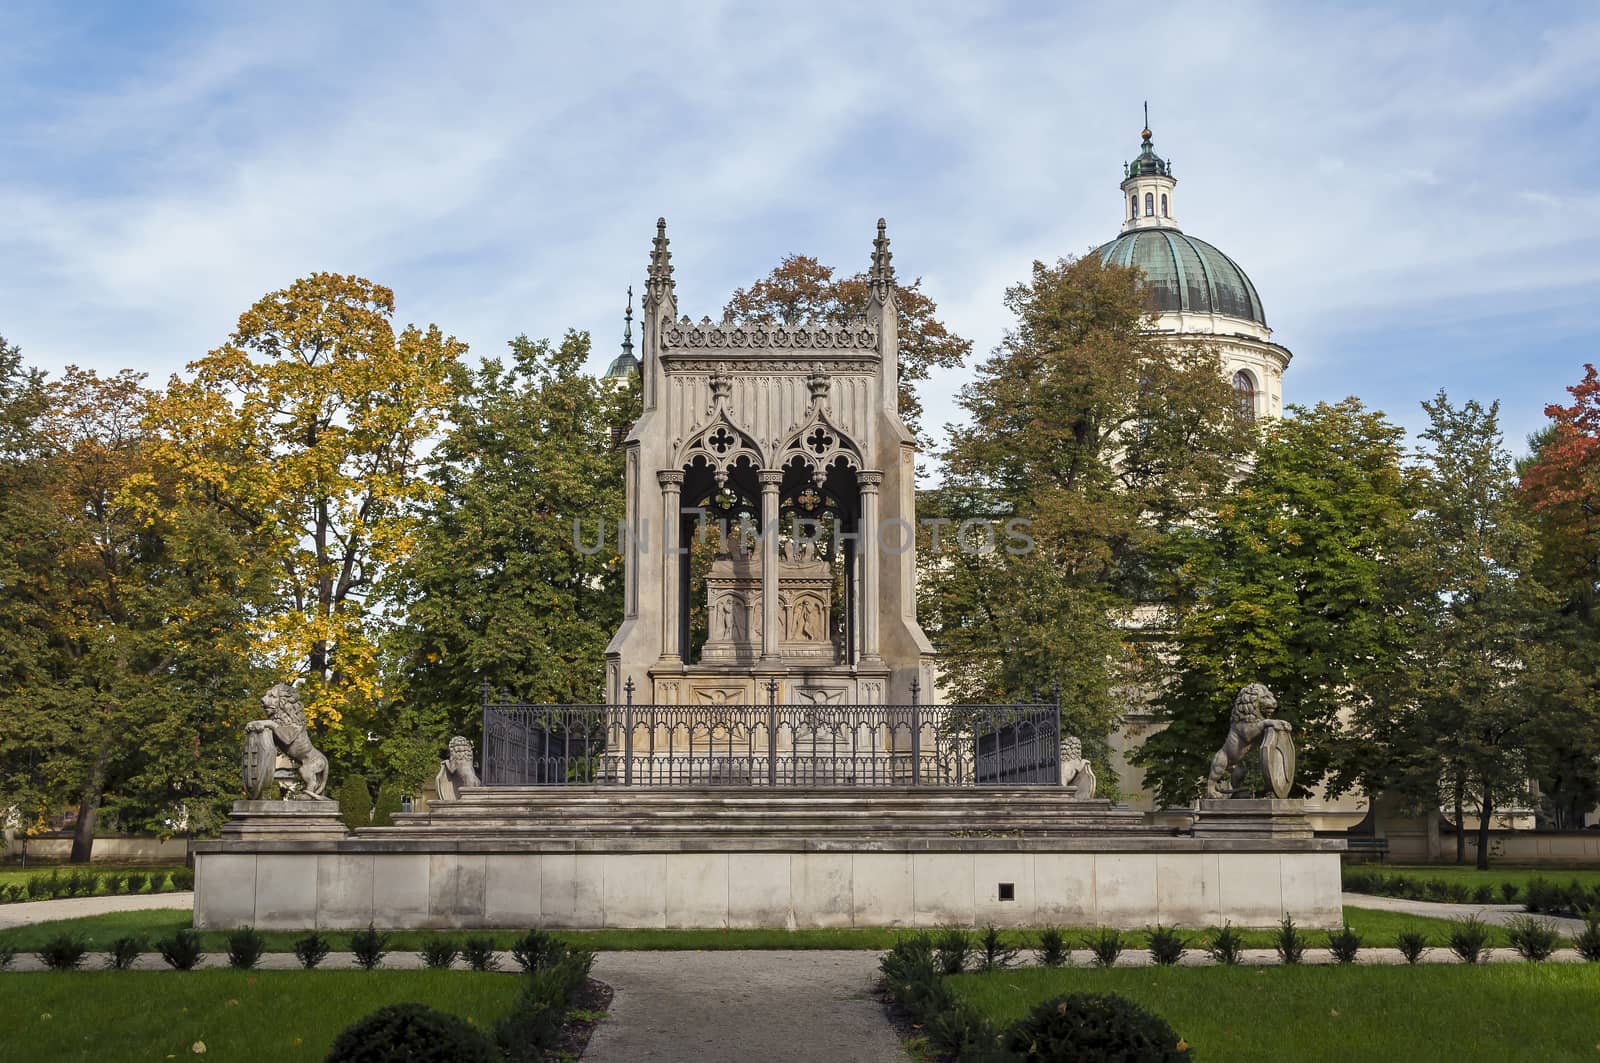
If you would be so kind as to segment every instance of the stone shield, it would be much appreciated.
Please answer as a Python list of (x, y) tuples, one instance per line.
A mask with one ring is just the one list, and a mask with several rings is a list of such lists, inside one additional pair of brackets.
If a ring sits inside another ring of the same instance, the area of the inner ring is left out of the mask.
[(1260, 760), (1262, 772), (1273, 798), (1288, 800), (1294, 779), (1296, 763), (1296, 752), (1291, 733), (1285, 728), (1272, 728), (1263, 736), (1260, 747)]
[(273, 737), (270, 731), (264, 728), (246, 731), (242, 759), (242, 779), (247, 798), (251, 800), (264, 800), (273, 781), (276, 758), (276, 751)]

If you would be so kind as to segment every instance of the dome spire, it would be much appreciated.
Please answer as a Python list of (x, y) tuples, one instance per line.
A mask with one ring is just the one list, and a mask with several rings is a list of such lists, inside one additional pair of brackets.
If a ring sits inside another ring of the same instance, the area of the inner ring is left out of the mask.
[(1170, 161), (1155, 154), (1149, 120), (1148, 101), (1143, 101), (1144, 124), (1141, 131), (1141, 147), (1138, 157), (1124, 165), (1124, 176), (1121, 186), (1123, 194), (1122, 231), (1146, 228), (1177, 228), (1174, 204), (1175, 179)]
[(627, 304), (625, 312), (625, 328), (622, 346), (622, 351), (631, 358), (633, 353), (633, 346), (631, 334), (632, 318), (632, 285), (627, 288)]

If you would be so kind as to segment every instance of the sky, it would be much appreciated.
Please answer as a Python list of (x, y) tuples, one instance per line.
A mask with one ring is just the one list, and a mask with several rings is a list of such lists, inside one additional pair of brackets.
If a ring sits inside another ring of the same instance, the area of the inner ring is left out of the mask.
[[(1173, 160), (1182, 228), (1228, 252), (1255, 280), (1277, 341), (1293, 350), (1284, 401), (1305, 404), (1357, 395), (1414, 432), (1425, 422), (1418, 403), (1442, 388), (1455, 400), (1498, 400), (1513, 450), (1600, 354), (1600, 61), (1600, 7), (1591, 3), (1327, 4), (828, 3), (705, 3), (7, 4), (0, 8), (0, 332), (40, 368), (141, 369), (157, 384), (223, 341), (254, 300), (316, 270), (360, 274), (395, 290), (399, 322), (435, 322), (488, 357), (513, 337), (590, 330), (597, 373), (616, 353), (627, 286), (642, 287), (656, 216), (668, 218), (681, 311), (716, 316), (729, 295), (792, 253), (811, 254), (850, 273), (866, 267), (877, 217), (886, 216), (901, 279), (920, 276), (950, 327), (974, 341), (974, 363), (994, 348), (1009, 324), (1002, 296), (1038, 260), (1081, 254), (1118, 233), (1123, 162), (1136, 156), (1146, 99), (1157, 152)], [(968, 368), (938, 373), (923, 389), (928, 428), (954, 420)]]

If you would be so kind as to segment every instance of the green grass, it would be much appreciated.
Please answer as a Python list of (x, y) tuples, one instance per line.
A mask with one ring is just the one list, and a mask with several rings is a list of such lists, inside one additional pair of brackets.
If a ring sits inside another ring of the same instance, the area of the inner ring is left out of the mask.
[(1362, 1060), (1538, 1061), (1595, 1060), (1600, 1019), (1600, 965), (1515, 964), (1478, 967), (1330, 967), (1011, 970), (991, 975), (964, 975), (953, 979), (954, 988), (1000, 1024), (1009, 1023), (1041, 1000), (1072, 991), (1109, 991), (1124, 995), (1163, 1015), (1202, 1061), (1328, 1063)]
[(414, 1000), (460, 1015), (486, 1031), (510, 1009), (522, 985), (518, 978), (458, 971), (379, 971), (249, 972), (226, 970), (201, 971), (184, 974), (157, 972), (82, 972), (4, 976), (6, 989), (0, 996), (0, 1061), (93, 1060), (97, 1063), (170, 1058), (193, 1059), (193, 1045), (204, 1042), (209, 1059), (322, 1059), (338, 1032), (355, 1020), (386, 1004)]
[(80, 870), (87, 870), (98, 876), (114, 873), (142, 872), (148, 875), (169, 875), (172, 871), (181, 869), (182, 865), (162, 865), (158, 866), (98, 864), (86, 865), (64, 865), (54, 864), (46, 865), (30, 864), (26, 871), (12, 868), (0, 869), (0, 885), (26, 883), (29, 879), (37, 875), (49, 876), (52, 872), (64, 877)]
[[(558, 932), (571, 941), (599, 951), (633, 950), (886, 949), (905, 931), (888, 928), (836, 929), (663, 930), (643, 929)], [(142, 934), (153, 940), (190, 925), (191, 913), (185, 910), (156, 910), (119, 913), (34, 924), (0, 931), (0, 943), (25, 954), (63, 931), (83, 936), (92, 950), (101, 950), (118, 936)], [(1352, 907), (1345, 914), (1367, 946), (1390, 946), (1399, 929), (1415, 926), (1427, 931), (1435, 944), (1443, 944), (1448, 921)], [(442, 932), (461, 938), (465, 932), (412, 930), (391, 932), (390, 952), (413, 952)], [(266, 931), (267, 951), (288, 952), (303, 932)], [(1273, 945), (1272, 930), (1245, 930), (1246, 947), (1265, 948)], [(202, 936), (206, 952), (226, 951), (225, 932), (207, 931)], [(1008, 940), (1024, 948), (1034, 947), (1037, 931), (1019, 930), (1006, 933)], [(489, 931), (501, 948), (507, 948), (521, 934), (520, 930)], [(1128, 948), (1144, 947), (1144, 931), (1131, 931), (1124, 936)], [(345, 951), (348, 932), (328, 932), (336, 951)], [(1491, 927), (1490, 945), (1506, 945), (1504, 929)], [(1067, 931), (1076, 947), (1089, 929), (1075, 929)], [(1321, 931), (1308, 931), (1313, 947), (1325, 944)], [(1199, 938), (1201, 930), (1190, 928), (1190, 937)]]
[[(1485, 883), (1497, 890), (1500, 883), (1510, 881), (1524, 891), (1530, 879), (1539, 878), (1564, 885), (1575, 879), (1587, 886), (1600, 885), (1600, 869), (1586, 868), (1492, 866), (1488, 871), (1479, 871), (1470, 866), (1417, 866), (1374, 864), (1350, 865), (1351, 870), (1369, 871), (1381, 874), (1424, 881), (1431, 878), (1447, 882), (1463, 882), (1470, 887)], [(1498, 904), (1501, 900), (1497, 892), (1495, 900)]]

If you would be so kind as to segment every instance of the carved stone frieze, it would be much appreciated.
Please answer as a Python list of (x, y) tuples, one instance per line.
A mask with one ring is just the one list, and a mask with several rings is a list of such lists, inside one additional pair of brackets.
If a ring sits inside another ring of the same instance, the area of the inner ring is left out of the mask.
[(757, 324), (728, 321), (712, 322), (707, 318), (696, 324), (686, 316), (680, 321), (664, 325), (661, 334), (662, 352), (678, 350), (824, 351), (877, 350), (878, 332), (876, 326), (861, 317), (845, 324), (811, 323), (789, 326), (778, 324)]

